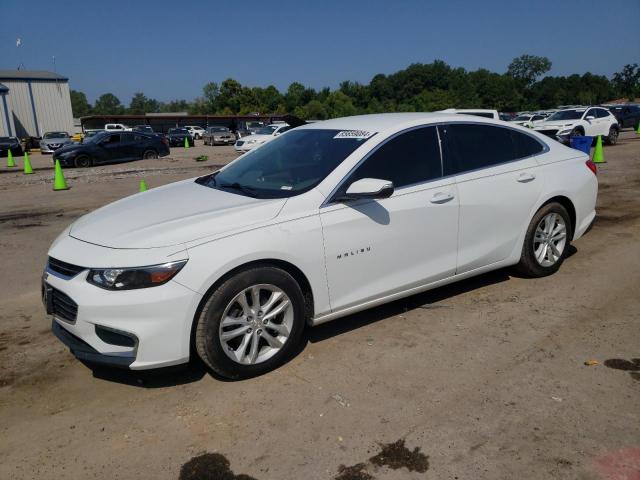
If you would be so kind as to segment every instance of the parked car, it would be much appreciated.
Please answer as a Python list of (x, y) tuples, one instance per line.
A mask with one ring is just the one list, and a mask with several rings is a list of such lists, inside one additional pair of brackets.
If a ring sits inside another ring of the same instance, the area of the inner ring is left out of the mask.
[(20, 140), (16, 137), (10, 136), (12, 137), (0, 137), (0, 157), (4, 157), (8, 156), (8, 151), (11, 150), (12, 155), (17, 156), (23, 156), (23, 149), (21, 145)]
[(569, 143), (570, 136), (596, 136), (601, 135), (607, 144), (614, 145), (617, 141), (619, 133), (619, 127), (616, 118), (607, 110), (601, 107), (582, 107), (562, 110), (556, 112), (544, 120), (533, 127), (534, 130), (556, 139), (564, 143)]
[(225, 127), (217, 126), (208, 127), (202, 137), (205, 145), (231, 145), (235, 143), (236, 139), (235, 135), (229, 128)]
[(545, 115), (533, 113), (529, 113), (525, 114), (521, 114), (515, 117), (509, 121), (519, 125), (529, 127), (531, 128), (536, 125), (543, 121), (546, 117)]
[(46, 132), (43, 136), (40, 142), (40, 149), (41, 153), (53, 153), (58, 149), (66, 145), (73, 143), (71, 136), (66, 132), (57, 131), (55, 132)]
[(127, 126), (123, 124), (117, 123), (110, 123), (105, 125), (104, 130), (109, 131), (131, 131), (132, 127)]
[(477, 116), (486, 118), (490, 118), (500, 120), (500, 115), (497, 110), (487, 109), (459, 109), (449, 108), (451, 109), (442, 110), (441, 113), (451, 113), (469, 115)]
[(246, 152), (254, 148), (262, 145), (272, 140), (276, 137), (291, 129), (292, 127), (286, 124), (273, 124), (255, 130), (255, 133), (239, 139), (235, 142), (235, 150), (238, 152)]
[(186, 128), (171, 128), (166, 135), (166, 139), (167, 139), (171, 147), (176, 146), (184, 146), (186, 137), (189, 146), (194, 146), (194, 139)]
[(53, 161), (59, 160), (62, 166), (88, 167), (99, 164), (121, 162), (142, 159), (150, 159), (168, 155), (170, 153), (167, 139), (162, 139), (154, 135), (138, 132), (102, 132), (84, 140), (83, 144), (71, 144), (54, 151)]
[(144, 133), (153, 134), (155, 133), (152, 127), (148, 125), (137, 125), (133, 127), (132, 126), (132, 131), (140, 132)]
[(587, 155), (525, 128), (500, 121), (436, 113), (401, 113), (340, 118), (302, 126), (278, 137), (211, 174), (170, 184), (119, 200), (73, 222), (52, 244), (42, 283), (44, 302), (53, 319), (53, 332), (81, 360), (139, 370), (183, 363), (196, 354), (218, 374), (232, 379), (258, 375), (277, 367), (298, 349), (304, 329), (391, 301), (492, 270), (514, 265), (527, 276), (540, 277), (556, 273), (565, 259), (571, 242), (579, 239), (594, 221), (597, 192), (596, 168)]
[(620, 128), (632, 128), (637, 131), (640, 121), (640, 105), (634, 104), (626, 104), (624, 105), (612, 105), (607, 107), (616, 118), (617, 121)]
[(201, 139), (205, 133), (205, 129), (203, 127), (199, 126), (187, 126), (183, 127), (186, 128), (194, 139)]

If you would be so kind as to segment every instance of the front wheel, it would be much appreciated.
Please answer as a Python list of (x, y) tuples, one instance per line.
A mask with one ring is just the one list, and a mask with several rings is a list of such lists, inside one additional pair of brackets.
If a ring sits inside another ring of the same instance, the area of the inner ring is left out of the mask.
[(157, 159), (158, 157), (158, 153), (154, 150), (146, 150), (143, 154), (143, 159)]
[(568, 246), (572, 237), (572, 226), (567, 210), (561, 204), (553, 202), (543, 206), (533, 217), (527, 230), (519, 263), (517, 269), (528, 277), (541, 277), (553, 274), (559, 269), (565, 259)]
[(195, 339), (196, 351), (205, 364), (222, 377), (234, 379), (252, 377), (272, 370), (284, 362), (295, 350), (300, 342), (305, 323), (305, 310), (304, 297), (296, 280), (285, 271), (275, 267), (266, 266), (252, 268), (242, 271), (227, 280), (209, 295), (197, 320)]
[(618, 129), (614, 127), (611, 127), (608, 135), (606, 138), (606, 143), (609, 145), (614, 145), (616, 144), (618, 139), (619, 133)]
[(87, 155), (80, 155), (74, 159), (74, 164), (76, 167), (81, 168), (91, 167), (93, 164), (92, 158)]

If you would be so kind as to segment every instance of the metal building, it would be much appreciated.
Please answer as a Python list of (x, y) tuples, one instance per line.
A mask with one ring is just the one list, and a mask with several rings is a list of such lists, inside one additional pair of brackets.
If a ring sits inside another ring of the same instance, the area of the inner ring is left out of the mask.
[(0, 83), (0, 137), (15, 136), (15, 126), (14, 126), (12, 113), (10, 106), (10, 100), (8, 96), (9, 89), (4, 85)]
[(0, 93), (0, 114), (8, 113), (0, 122), (0, 132), (5, 131), (8, 136), (27, 137), (41, 137), (46, 131), (60, 131), (73, 132), (74, 128), (68, 79), (56, 73), (44, 71), (14, 70), (0, 70), (0, 83), (7, 89)]

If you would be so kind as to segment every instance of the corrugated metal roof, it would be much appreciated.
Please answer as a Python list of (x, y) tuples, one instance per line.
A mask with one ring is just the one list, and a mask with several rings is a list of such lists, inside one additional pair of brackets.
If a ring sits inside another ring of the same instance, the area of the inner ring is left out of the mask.
[(6, 92), (10, 90), (4, 85), (0, 83), (0, 92)]
[(30, 80), (59, 81), (68, 81), (68, 78), (54, 72), (35, 70), (0, 70), (0, 80)]

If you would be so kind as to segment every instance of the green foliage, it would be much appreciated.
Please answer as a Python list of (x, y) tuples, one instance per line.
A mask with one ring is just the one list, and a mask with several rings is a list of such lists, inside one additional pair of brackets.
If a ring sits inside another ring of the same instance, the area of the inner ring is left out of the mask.
[(111, 93), (107, 93), (100, 96), (96, 101), (93, 109), (93, 113), (97, 115), (119, 115), (125, 113), (125, 109), (118, 98)]
[(508, 67), (507, 74), (508, 75), (522, 82), (527, 87), (534, 83), (537, 78), (550, 70), (552, 63), (547, 57), (543, 57), (525, 54), (513, 60)]
[(622, 71), (614, 74), (613, 79), (613, 83), (616, 88), (623, 96), (631, 101), (634, 101), (636, 97), (640, 95), (640, 69), (638, 64), (628, 64), (624, 66)]
[(71, 103), (72, 109), (72, 113), (75, 118), (86, 116), (91, 114), (91, 106), (88, 101), (85, 94), (81, 92), (75, 90), (71, 90), (70, 93)]
[[(590, 74), (538, 78), (550, 69), (552, 63), (545, 57), (523, 55), (511, 61), (507, 73), (501, 74), (482, 69), (467, 71), (462, 68), (453, 68), (440, 59), (428, 64), (416, 63), (390, 75), (378, 74), (367, 84), (344, 80), (335, 91), (327, 87), (318, 91), (293, 81), (282, 94), (273, 84), (266, 87), (248, 87), (229, 77), (220, 84), (211, 81), (204, 85), (202, 95), (191, 102), (180, 100), (163, 103), (147, 97), (141, 92), (135, 93), (126, 112), (133, 114), (143, 114), (151, 112), (188, 112), (192, 114), (229, 115), (258, 113), (293, 114), (301, 118), (319, 120), (350, 115), (402, 111), (432, 111), (450, 108), (489, 108), (501, 111), (514, 111), (552, 108), (562, 104), (597, 104), (622, 96), (632, 98), (640, 94), (640, 69), (637, 64), (627, 65), (610, 80), (603, 76)], [(92, 109), (82, 92), (72, 91), (71, 96), (74, 115), (125, 113), (125, 109), (114, 95), (109, 93), (101, 96)]]

